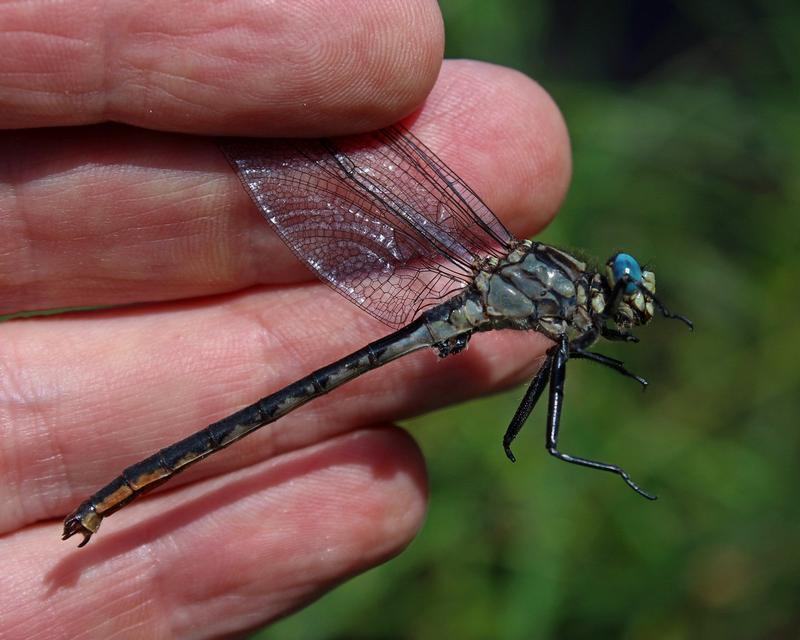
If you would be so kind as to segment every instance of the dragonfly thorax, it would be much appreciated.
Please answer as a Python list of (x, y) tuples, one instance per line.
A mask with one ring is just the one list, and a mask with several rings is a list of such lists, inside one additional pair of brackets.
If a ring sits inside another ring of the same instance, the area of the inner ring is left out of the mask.
[(550, 246), (525, 240), (492, 268), (481, 271), (476, 278), (476, 286), (482, 297), (485, 310), (493, 328), (510, 328), (524, 330), (535, 330), (555, 340), (567, 334), (571, 341), (597, 332), (598, 313), (605, 309), (606, 299), (601, 280), (594, 271), (588, 271), (585, 263), (567, 253)]
[(605, 274), (589, 268), (586, 263), (563, 251), (551, 246), (524, 240), (504, 258), (483, 267), (476, 276), (475, 285), (482, 303), (483, 325), (479, 328), (507, 328), (537, 331), (556, 341), (564, 337), (585, 348), (610, 329), (618, 333), (627, 334), (631, 328), (648, 323), (654, 314), (655, 277), (653, 272), (641, 269), (633, 257), (622, 253), (617, 254), (608, 261)]

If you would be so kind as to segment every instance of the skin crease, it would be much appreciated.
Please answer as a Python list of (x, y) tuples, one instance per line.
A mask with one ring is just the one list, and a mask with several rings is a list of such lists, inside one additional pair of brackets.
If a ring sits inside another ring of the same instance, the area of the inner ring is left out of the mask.
[(344, 386), (196, 467), (107, 521), (89, 545), (80, 551), (59, 539), (62, 516), (127, 465), (384, 334), (388, 329), (316, 280), (278, 239), (254, 208), (209, 135), (320, 135), (371, 130), (410, 115), (408, 125), (476, 190), (515, 234), (530, 237), (549, 221), (563, 198), (571, 170), (565, 125), (551, 99), (533, 81), (511, 70), (469, 61), (442, 61), (442, 21), (434, 1), (301, 0), (291, 3), (99, 3), (80, 0), (69, 3), (32, 2), (0, 9), (7, 32), (0, 40), (0, 150), (0, 313), (78, 306), (133, 305), (114, 309), (0, 323), (0, 530), (0, 637), (214, 637), (238, 635), (305, 605), (338, 583), (402, 551), (422, 525), (427, 495), (424, 462), (412, 439), (391, 421), (519, 383), (533, 374), (548, 343), (539, 336), (498, 332), (474, 338), (467, 352), (438, 362), (433, 352), (416, 353)]

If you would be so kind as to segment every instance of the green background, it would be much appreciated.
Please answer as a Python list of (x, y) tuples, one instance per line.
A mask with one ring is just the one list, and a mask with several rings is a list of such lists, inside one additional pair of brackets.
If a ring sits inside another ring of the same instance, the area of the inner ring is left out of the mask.
[(561, 214), (538, 239), (567, 247), (582, 247), (600, 259), (623, 247), (656, 267), (661, 297), (696, 321), (695, 333), (661, 319), (641, 331), (642, 345), (603, 345), (652, 382), (646, 394), (616, 374), (586, 362), (570, 368), (563, 428), (565, 450), (623, 464), (643, 486), (660, 494), (658, 503), (644, 502), (617, 479), (554, 461), (543, 449), (544, 407), (538, 407), (516, 447), (519, 463), (509, 465), (500, 448), (501, 435), (521, 396), (522, 389), (430, 415), (407, 424), (424, 449), (430, 467), (431, 503), (428, 519), (417, 540), (400, 557), (344, 585), (304, 611), (261, 633), (271, 639), (340, 638), (644, 638), (800, 638), (800, 510), (796, 493), (799, 474), (800, 304), (798, 253), (800, 246), (800, 10), (797, 3), (689, 2), (557, 2), (449, 0), (441, 2), (446, 22), (448, 56), (489, 60), (518, 69), (537, 79), (555, 98), (568, 121), (574, 152), (574, 180)]

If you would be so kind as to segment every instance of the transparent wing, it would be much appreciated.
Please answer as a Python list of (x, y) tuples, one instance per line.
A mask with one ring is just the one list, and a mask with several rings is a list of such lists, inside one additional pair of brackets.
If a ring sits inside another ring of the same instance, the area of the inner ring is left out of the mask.
[(292, 251), (325, 281), (362, 308), (393, 328), (408, 323), (423, 309), (441, 301), (470, 282), (477, 264), (489, 255), (505, 255), (513, 237), (477, 195), (436, 156), (404, 128), (397, 126), (381, 131), (349, 137), (320, 140), (221, 139), (220, 146), (259, 210), (269, 220)]

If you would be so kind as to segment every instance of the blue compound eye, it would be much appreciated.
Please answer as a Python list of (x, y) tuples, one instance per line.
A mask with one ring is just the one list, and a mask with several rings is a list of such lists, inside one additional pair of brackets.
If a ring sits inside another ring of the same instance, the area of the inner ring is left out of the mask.
[(637, 289), (636, 284), (640, 283), (642, 278), (642, 273), (640, 265), (631, 255), (624, 253), (620, 253), (613, 259), (612, 270), (615, 282), (623, 278), (627, 275), (630, 280), (625, 289), (625, 293), (630, 294), (635, 293)]

